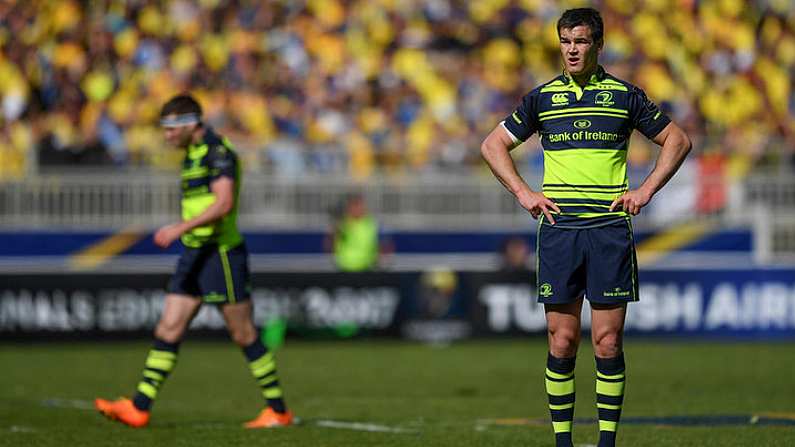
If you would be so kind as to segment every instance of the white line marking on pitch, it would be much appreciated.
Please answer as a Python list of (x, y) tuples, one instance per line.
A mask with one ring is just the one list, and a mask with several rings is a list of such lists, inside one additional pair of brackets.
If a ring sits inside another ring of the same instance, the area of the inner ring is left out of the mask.
[(369, 423), (353, 422), (327, 420), (317, 420), (314, 424), (321, 427), (332, 428), (347, 429), (359, 431), (393, 433), (416, 433), (412, 430), (410, 430)]
[(30, 427), (13, 425), (8, 428), (9, 432), (22, 433), (31, 433), (36, 431), (36, 430)]
[(83, 400), (75, 399), (71, 399), (49, 398), (41, 401), (41, 405), (46, 407), (65, 408), (70, 408), (84, 410), (95, 410), (93, 402)]

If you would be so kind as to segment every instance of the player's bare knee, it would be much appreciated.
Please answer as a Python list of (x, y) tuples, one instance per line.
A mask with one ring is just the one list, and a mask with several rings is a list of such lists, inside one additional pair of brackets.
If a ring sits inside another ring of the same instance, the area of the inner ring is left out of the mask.
[(596, 334), (593, 341), (595, 355), (602, 358), (610, 358), (618, 356), (622, 351), (622, 337), (619, 332), (609, 331)]
[(233, 331), (230, 335), (234, 343), (242, 347), (246, 346), (251, 343), (247, 333), (240, 331)]
[(550, 331), (550, 351), (555, 357), (566, 358), (576, 355), (578, 344), (578, 337), (576, 332), (571, 330), (565, 330), (557, 329), (559, 330)]
[(238, 345), (242, 347), (248, 346), (255, 341), (256, 337), (256, 332), (252, 326), (252, 328), (246, 327), (240, 328), (230, 329), (230, 336), (234, 342)]
[(158, 325), (155, 329), (154, 333), (155, 337), (159, 339), (170, 343), (174, 343), (178, 342), (181, 338), (183, 334), (183, 330), (181, 328), (174, 326), (162, 325)]
[(155, 337), (161, 340), (171, 343), (177, 342), (181, 339), (185, 329), (184, 325), (179, 323), (166, 320), (161, 320), (157, 325), (154, 332)]

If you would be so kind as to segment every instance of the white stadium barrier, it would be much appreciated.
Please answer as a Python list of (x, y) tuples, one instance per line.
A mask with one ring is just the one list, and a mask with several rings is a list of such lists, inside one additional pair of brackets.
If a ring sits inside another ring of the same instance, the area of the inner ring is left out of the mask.
[[(241, 196), (239, 223), (245, 229), (270, 228), (313, 229), (325, 228), (330, 220), (330, 213), (345, 195), (352, 192), (363, 192), (371, 210), (386, 226), (395, 229), (448, 229), (523, 230), (533, 226), (529, 217), (491, 175), (446, 175), (410, 176), (375, 178), (364, 183), (339, 176), (310, 176), (294, 178), (249, 173), (245, 178)], [(135, 226), (153, 228), (178, 218), (179, 198), (178, 179), (172, 174), (112, 173), (83, 172), (36, 175), (24, 180), (0, 183), (0, 226), (7, 228), (92, 228), (103, 229)], [(696, 215), (692, 210), (693, 176), (683, 175), (675, 178), (640, 216), (633, 220), (636, 229), (654, 229), (693, 219), (709, 218), (726, 227), (752, 227), (755, 233), (756, 259), (763, 261), (779, 256), (795, 256), (795, 176), (766, 176), (752, 177), (728, 189), (727, 207), (711, 215)], [(536, 188), (540, 182), (538, 178), (527, 178), (530, 184)]]

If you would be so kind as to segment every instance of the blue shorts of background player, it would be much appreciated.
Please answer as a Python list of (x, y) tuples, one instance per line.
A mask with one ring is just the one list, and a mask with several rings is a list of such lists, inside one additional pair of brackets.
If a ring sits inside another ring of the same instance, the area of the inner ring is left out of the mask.
[(237, 246), (228, 250), (213, 244), (197, 248), (186, 247), (179, 259), (176, 271), (168, 284), (168, 293), (193, 296), (201, 299), (206, 303), (218, 304), (242, 302), (250, 299), (250, 274), (247, 249), (244, 242)]

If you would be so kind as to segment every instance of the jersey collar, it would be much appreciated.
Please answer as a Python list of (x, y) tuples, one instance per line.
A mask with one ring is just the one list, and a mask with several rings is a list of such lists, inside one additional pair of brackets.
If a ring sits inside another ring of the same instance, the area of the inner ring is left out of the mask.
[[(604, 69), (601, 65), (598, 65), (597, 68), (590, 78), (588, 84), (595, 84), (600, 82), (605, 79), (606, 73)], [(568, 72), (564, 70), (562, 73), (563, 80), (568, 83), (572, 83), (577, 84)]]
[[(563, 80), (566, 84), (569, 89), (574, 92), (578, 101), (582, 98), (583, 94), (583, 88), (564, 70), (562, 74)], [(604, 69), (601, 65), (598, 65), (596, 70), (591, 76), (589, 80), (587, 85), (591, 85), (599, 83), (606, 78), (606, 73)]]
[(208, 144), (211, 140), (216, 139), (215, 134), (210, 127), (205, 125), (204, 128), (204, 132), (202, 138), (200, 142), (196, 144), (191, 144), (188, 149), (190, 153), (191, 152), (199, 150)]

